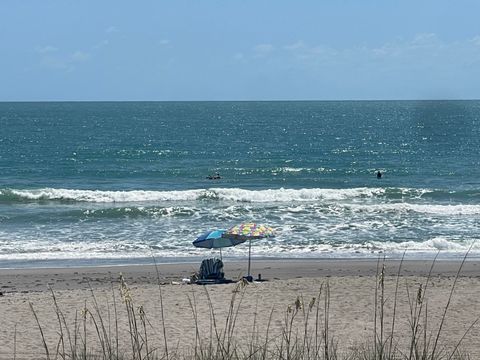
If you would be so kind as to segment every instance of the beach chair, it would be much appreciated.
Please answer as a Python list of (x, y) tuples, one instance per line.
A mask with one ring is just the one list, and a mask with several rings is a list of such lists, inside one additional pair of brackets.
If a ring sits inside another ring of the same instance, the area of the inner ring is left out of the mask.
[(199, 272), (198, 277), (197, 284), (205, 285), (206, 284), (217, 284), (231, 282), (231, 280), (225, 279), (223, 269), (223, 264), (222, 260), (214, 258), (209, 258), (211, 259), (206, 259), (202, 261)]

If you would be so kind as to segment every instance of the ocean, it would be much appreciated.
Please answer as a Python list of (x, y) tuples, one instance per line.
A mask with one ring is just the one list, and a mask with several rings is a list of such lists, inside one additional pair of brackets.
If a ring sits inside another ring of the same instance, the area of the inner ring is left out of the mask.
[[(405, 249), (409, 258), (432, 258), (439, 250), (444, 259), (458, 259), (472, 246), (470, 257), (479, 257), (480, 250), (480, 101), (382, 101), (296, 102), (66, 102), (0, 103), (0, 268), (24, 267), (135, 264), (151, 263), (154, 256), (157, 262), (195, 261), (218, 254), (218, 250), (194, 248), (191, 242), (204, 231), (252, 221), (273, 226), (276, 238), (252, 242), (252, 258), (356, 258), (401, 257)], [(222, 251), (224, 259), (244, 259), (249, 247), (242, 244)], [(206, 177), (217, 172), (221, 179), (211, 180)], [(377, 180), (376, 171), (382, 171), (383, 177)]]

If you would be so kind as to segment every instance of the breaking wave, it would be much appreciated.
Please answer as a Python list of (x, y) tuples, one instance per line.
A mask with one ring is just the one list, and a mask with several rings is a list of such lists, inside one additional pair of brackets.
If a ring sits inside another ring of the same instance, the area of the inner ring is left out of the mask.
[(298, 189), (288, 189), (284, 188), (276, 189), (252, 190), (237, 188), (216, 188), (170, 191), (141, 190), (117, 191), (45, 188), (37, 189), (0, 189), (0, 202), (30, 202), (49, 201), (72, 202), (115, 203), (150, 202), (175, 201), (186, 201), (213, 200), (239, 202), (287, 202), (334, 201), (376, 199), (391, 201), (428, 200), (447, 202), (480, 202), (480, 190), (452, 191), (429, 189), (403, 188), (372, 188), (362, 187), (360, 188), (326, 189), (322, 188)]

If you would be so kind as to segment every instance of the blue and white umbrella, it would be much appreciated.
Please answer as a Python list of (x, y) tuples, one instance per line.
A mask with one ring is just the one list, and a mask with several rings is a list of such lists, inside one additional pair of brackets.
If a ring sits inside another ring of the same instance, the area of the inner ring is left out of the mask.
[(192, 244), (196, 247), (212, 249), (215, 248), (220, 248), (220, 257), (222, 257), (221, 248), (235, 246), (242, 243), (246, 241), (246, 239), (240, 238), (230, 238), (222, 237), (226, 230), (223, 229), (214, 230), (208, 231), (199, 236)]

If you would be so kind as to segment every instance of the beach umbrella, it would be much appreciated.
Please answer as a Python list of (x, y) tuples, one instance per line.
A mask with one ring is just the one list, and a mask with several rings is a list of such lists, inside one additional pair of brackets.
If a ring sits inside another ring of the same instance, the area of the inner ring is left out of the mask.
[(221, 248), (235, 246), (246, 241), (245, 239), (235, 238), (231, 237), (231, 238), (222, 237), (226, 230), (224, 229), (220, 229), (216, 230), (211, 230), (204, 233), (197, 238), (192, 244), (196, 247), (212, 249), (215, 248), (220, 248), (220, 258), (222, 258)]
[(222, 235), (223, 238), (235, 239), (238, 240), (249, 241), (248, 271), (248, 279), (251, 279), (250, 269), (251, 267), (251, 241), (257, 239), (267, 238), (271, 238), (275, 236), (274, 230), (270, 227), (265, 225), (254, 223), (243, 223), (234, 226), (224, 232)]

